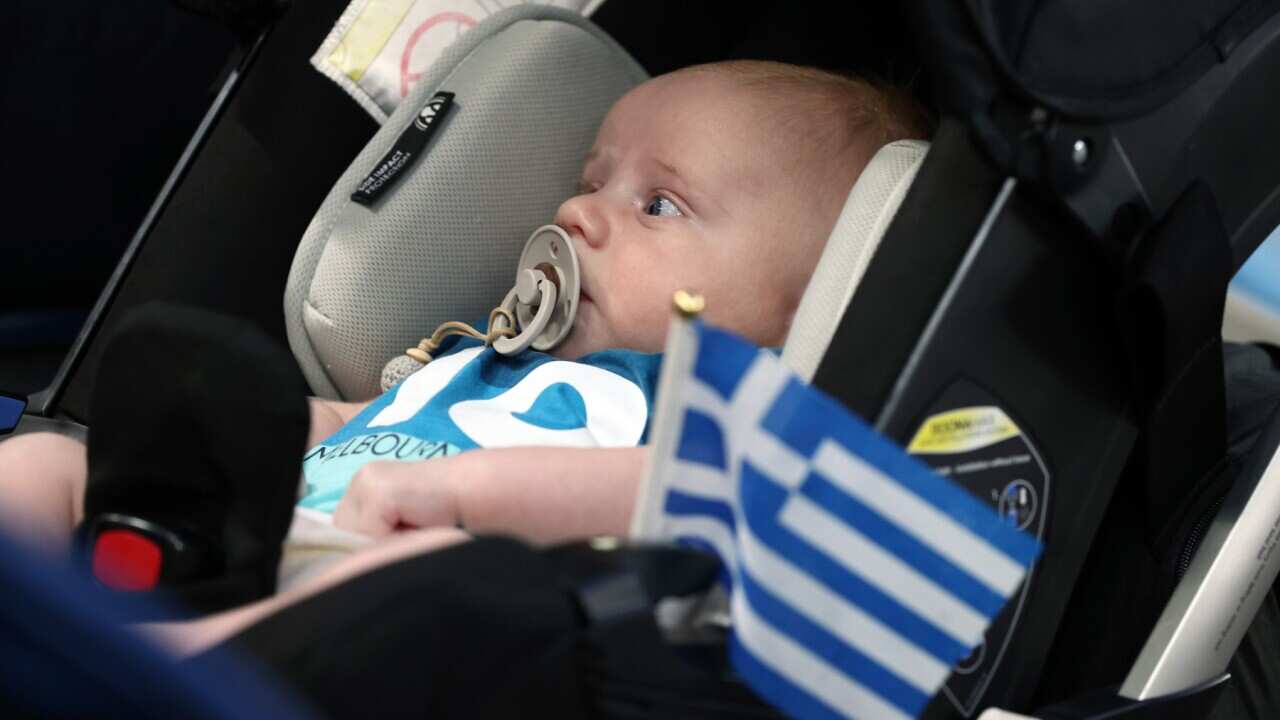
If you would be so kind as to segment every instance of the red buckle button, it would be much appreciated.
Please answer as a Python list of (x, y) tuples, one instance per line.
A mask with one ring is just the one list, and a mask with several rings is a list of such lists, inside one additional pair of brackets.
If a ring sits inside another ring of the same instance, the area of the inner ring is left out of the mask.
[(160, 576), (162, 553), (160, 547), (147, 537), (127, 530), (114, 529), (104, 531), (98, 536), (93, 549), (92, 562), (92, 574), (106, 586), (117, 591), (143, 591), (155, 588)]

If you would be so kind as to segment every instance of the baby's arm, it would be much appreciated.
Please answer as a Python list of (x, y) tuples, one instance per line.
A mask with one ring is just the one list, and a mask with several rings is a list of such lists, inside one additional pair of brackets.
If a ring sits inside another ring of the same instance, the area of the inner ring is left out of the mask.
[(595, 448), (521, 447), (478, 450), (450, 457), (414, 462), (375, 462), (364, 466), (357, 474), (335, 512), (334, 525), (378, 537), (400, 529), (460, 524), (470, 532), (506, 532), (537, 542), (551, 542), (602, 534), (626, 534), (648, 448)]
[[(410, 556), (435, 550), (466, 539), (468, 535), (451, 527), (461, 519), (469, 531), (509, 532), (534, 541), (547, 542), (594, 535), (626, 533), (647, 448), (535, 448), (483, 449), (449, 457), (416, 462), (376, 462), (363, 466), (334, 515), (334, 524), (383, 537), (399, 526), (449, 525), (416, 532), (401, 533), (351, 554), (308, 582), (267, 599), (193, 622), (153, 624), (142, 628), (182, 656), (200, 652), (289, 605), (360, 574)], [(313, 416), (329, 415), (325, 400), (313, 402)]]
[(310, 430), (306, 448), (311, 448), (340, 429), (373, 401), (359, 402), (347, 402), (328, 400), (316, 397), (307, 397), (310, 408)]
[(506, 531), (535, 541), (552, 542), (595, 535), (627, 535), (636, 494), (648, 453), (648, 447), (601, 448), (525, 447), (492, 449), (477, 454), (477, 461), (489, 466), (475, 480), (457, 486), (458, 514), (463, 526), (471, 532)]

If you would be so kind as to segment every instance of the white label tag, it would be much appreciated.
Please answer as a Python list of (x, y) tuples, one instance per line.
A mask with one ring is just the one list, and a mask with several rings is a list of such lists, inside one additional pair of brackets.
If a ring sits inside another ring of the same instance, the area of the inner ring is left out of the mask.
[[(429, 67), (456, 39), (490, 15), (524, 0), (353, 0), (311, 59), (311, 64), (349, 93), (379, 124), (384, 123)], [(590, 15), (604, 0), (529, 0), (536, 3), (553, 5)]]

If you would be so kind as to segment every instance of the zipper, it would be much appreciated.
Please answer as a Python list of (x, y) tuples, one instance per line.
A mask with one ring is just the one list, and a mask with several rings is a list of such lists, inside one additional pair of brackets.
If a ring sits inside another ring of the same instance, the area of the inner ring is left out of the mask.
[(1203, 512), (1192, 527), (1186, 539), (1176, 567), (1175, 576), (1179, 580), (1185, 575), (1204, 536), (1209, 526), (1224, 502), (1226, 493), (1223, 493)]

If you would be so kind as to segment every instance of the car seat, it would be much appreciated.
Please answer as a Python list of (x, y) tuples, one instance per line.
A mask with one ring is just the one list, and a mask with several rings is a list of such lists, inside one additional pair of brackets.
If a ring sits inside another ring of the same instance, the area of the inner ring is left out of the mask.
[[(1169, 55), (1194, 49), (1201, 70), (1150, 88), (1146, 100), (1089, 104), (1079, 98), (997, 90), (1022, 76), (1007, 67), (976, 69), (947, 87), (970, 92), (950, 108), (970, 127), (946, 120), (918, 177), (898, 198), (903, 204), (882, 247), (842, 266), (824, 257), (783, 355), (904, 444), (926, 418), (962, 406), (997, 404), (1026, 429), (1027, 446), (1038, 461), (1028, 482), (1041, 506), (1029, 525), (1050, 547), (1026, 591), (991, 631), (985, 656), (951, 680), (929, 713), (970, 715), (986, 703), (1024, 708), (1070, 697), (1103, 680), (1101, 671), (1041, 674), (1059, 627), (1070, 627), (1090, 603), (1071, 595), (1121, 474), (1143, 489), (1125, 488), (1141, 497), (1143, 537), (1110, 547), (1111, 559), (1090, 558), (1089, 573), (1123, 555), (1139, 569), (1153, 564), (1135, 553), (1186, 548), (1179, 528), (1214, 465), (1226, 454), (1221, 350), (1217, 338), (1226, 279), (1275, 223), (1272, 195), (1280, 163), (1264, 165), (1246, 181), (1207, 154), (1172, 163), (1158, 136), (1175, 147), (1193, 133), (1231, 154), (1246, 135), (1223, 133), (1224, 126), (1257, 134), (1260, 126), (1222, 119), (1233, 99), (1246, 93), (1271, 64), (1269, 26), (1242, 12), (1214, 25), (1226, 62), (1208, 64), (1193, 35)], [(1000, 13), (984, 8), (922, 16), (940, 52), (1003, 59), (985, 24)], [(1144, 620), (1113, 637), (1126, 651), (1094, 668), (1131, 662), (1174, 582), (1156, 572), (1137, 570), (1152, 581), (1122, 601)], [(1190, 95), (1154, 118), (1124, 126), (1115, 119), (1152, 111), (1181, 91)], [(1026, 28), (1058, 19), (1088, 22), (1050, 4)], [(1184, 119), (1177, 132), (1154, 132), (1171, 114)], [(1193, 417), (1210, 431), (1190, 434), (1174, 430)], [(845, 308), (859, 278), (857, 297), (837, 325), (831, 308)], [(976, 490), (1009, 477), (972, 478)], [(377, 367), (365, 366), (365, 388), (373, 384)], [(851, 283), (825, 288), (826, 274)], [(1017, 38), (1017, 23), (998, 28)], [(1227, 204), (1219, 221), (1214, 197)], [(947, 235), (947, 242), (912, 242)], [(964, 34), (976, 23), (978, 41)]]
[[(1000, 14), (974, 3), (951, 14), (947, 35), (933, 16), (920, 23), (940, 36), (939, 45), (967, 58), (970, 74), (954, 81), (978, 97), (951, 102), (952, 119), (945, 122), (891, 220), (882, 246), (869, 249), (871, 259), (834, 337), (809, 343), (824, 348), (814, 378), (899, 441), (907, 440), (922, 418), (959, 403), (996, 402), (1009, 408), (1042, 458), (1041, 490), (1053, 479), (1055, 501), (1042, 491), (1039, 524), (1052, 550), (1037, 569), (1024, 605), (997, 630), (1007, 639), (928, 712), (936, 716), (968, 714), (990, 704), (1026, 709), (1076, 694), (1098, 679), (1086, 672), (1065, 673), (1060, 665), (1099, 655), (1095, 645), (1054, 663), (1049, 657), (1054, 643), (1073, 641), (1071, 611), (1085, 606), (1071, 594), (1077, 580), (1115, 559), (1088, 553), (1095, 528), (1125, 521), (1103, 517), (1141, 425), (1144, 436), (1159, 437), (1161, 426), (1151, 425), (1153, 400), (1167, 395), (1156, 382), (1135, 398), (1127, 384), (1131, 366), (1145, 372), (1157, 362), (1150, 357), (1128, 357), (1111, 302), (1122, 277), (1139, 297), (1161, 299), (1160, 284), (1140, 274), (1127, 278), (1115, 247), (1139, 234), (1168, 244), (1204, 195), (1181, 199), (1186, 177), (1195, 177), (1190, 160), (1155, 198), (1149, 219), (1115, 212), (1131, 195), (1088, 191), (1088, 177), (1073, 177), (1054, 142), (1067, 139), (1067, 160), (1084, 155), (1078, 167), (1105, 178), (1122, 159), (1107, 152), (1121, 143), (1094, 135), (1070, 136), (1077, 127), (1053, 121), (1081, 110), (1044, 103), (1044, 113), (1020, 112), (1026, 94), (992, 100), (1008, 78), (981, 64), (989, 50), (969, 35), (975, 17), (987, 20)], [(1274, 19), (1264, 14), (1239, 19), (1218, 50), (1229, 61), (1206, 75), (1186, 74), (1193, 89), (1222, 98), (1222, 109), (1201, 99), (1202, 132), (1213, 138), (1236, 97), (1255, 96), (1247, 85), (1265, 65)], [(334, 393), (355, 392), (378, 370), (341, 357), (357, 344), (327, 314), (309, 319), (321, 339), (311, 344), (305, 311), (293, 318), (316, 357), (311, 373), (324, 373)], [(1265, 201), (1275, 176), (1252, 173), (1225, 221), (1242, 260), (1271, 210)], [(1125, 488), (1146, 503), (1146, 461), (1161, 454), (1148, 450), (1126, 474)], [(1131, 625), (1149, 627), (1162, 601), (1158, 588), (1136, 603), (1144, 619)], [(317, 303), (340, 286), (341, 272), (317, 286)], [(1187, 488), (1171, 487), (1157, 506), (1178, 505)], [(1183, 484), (1197, 487), (1205, 469), (1187, 466), (1175, 475), (1190, 476)], [(1128, 127), (1157, 159), (1166, 150), (1144, 134)], [(1221, 192), (1240, 177), (1224, 168), (1214, 179)], [(333, 253), (338, 268), (344, 251), (327, 242), (319, 254)], [(1195, 376), (1212, 378), (1212, 362), (1203, 361)], [(1159, 380), (1183, 378), (1178, 363)], [(911, 242), (912, 237), (947, 238), (935, 243)], [(1210, 77), (1208, 91), (1193, 83)], [(831, 307), (805, 297), (809, 307)], [(1159, 361), (1168, 354), (1160, 337)], [(835, 294), (853, 296), (851, 285)], [(1178, 514), (1166, 507), (1155, 515)]]
[[(1059, 124), (1049, 115), (1014, 127), (1031, 149), (998, 147), (979, 116), (977, 138), (952, 121), (943, 124), (931, 157), (911, 183), (918, 164), (886, 183), (887, 196), (903, 204), (881, 253), (869, 240), (855, 250), (829, 245), (783, 356), (904, 443), (924, 418), (955, 407), (997, 403), (1027, 429), (1027, 445), (1039, 461), (1030, 484), (1043, 506), (1029, 528), (1047, 538), (1050, 548), (1027, 592), (992, 630), (986, 655), (951, 681), (929, 712), (941, 716), (958, 711), (965, 716), (992, 702), (1015, 708), (1066, 697), (1089, 688), (1088, 673), (1075, 673), (1076, 686), (1063, 689), (1067, 673), (1039, 677), (1102, 516), (1140, 430), (1147, 446), (1129, 474), (1160, 475), (1166, 496), (1145, 496), (1153, 524), (1169, 523), (1209, 467), (1203, 459), (1224, 454), (1220, 439), (1188, 456), (1197, 443), (1183, 445), (1182, 487), (1170, 486), (1166, 413), (1222, 403), (1220, 350), (1192, 358), (1179, 355), (1178, 335), (1218, 331), (1216, 325), (1164, 326), (1165, 333), (1127, 359), (1112, 296), (1129, 293), (1124, 310), (1142, 321), (1160, 322), (1169, 280), (1140, 274), (1165, 262), (1157, 255), (1126, 261), (1114, 246), (1142, 234), (1156, 249), (1203, 222), (1203, 194), (1155, 198), (1165, 205), (1132, 220), (1113, 210), (1131, 199), (1081, 197), (1086, 178), (1072, 177), (1046, 138), (1034, 138), (1035, 122), (1060, 134), (1078, 130), (1070, 148), (1092, 149), (1098, 159), (1082, 158), (1077, 172), (1115, 173), (1120, 141)], [(365, 397), (376, 385), (378, 362), (404, 343), (396, 337), (379, 339), (367, 319), (391, 314), (394, 305), (362, 297), (345, 321), (315, 313), (309, 305), (333, 300), (360, 270), (373, 264), (378, 250), (359, 243), (400, 230), (369, 231), (369, 211), (349, 203), (345, 197), (394, 139), (396, 131), (384, 129), (332, 192), (305, 238), (301, 258), (330, 252), (311, 245), (339, 243), (333, 270), (312, 269), (309, 258), (295, 264), (289, 301), (292, 344), (300, 357), (313, 350), (325, 375), (308, 369), (314, 387), (328, 382), (345, 397)], [(867, 223), (882, 230), (896, 214), (859, 210), (853, 198), (874, 194), (881, 164), (912, 149), (888, 147), (859, 182), (838, 227)], [(1193, 301), (1210, 303), (1203, 316), (1221, 318), (1220, 296), (1235, 259), (1217, 266), (1217, 274)], [(1126, 385), (1135, 366), (1141, 380), (1154, 362), (1172, 365), (1135, 395)], [(410, 238), (428, 236), (436, 221), (422, 217), (402, 220)], [(506, 281), (501, 275), (481, 303), (460, 312), (477, 317)], [(1167, 585), (1128, 603), (1155, 607), (1171, 589)], [(392, 337), (445, 319), (425, 313), (408, 327), (392, 328)], [(1236, 239), (1242, 248), (1259, 241), (1261, 223)], [(954, 241), (931, 244), (910, 241), (944, 234)], [(940, 231), (942, 224), (972, 228), (971, 234)], [(314, 302), (298, 298), (308, 277)], [(1137, 276), (1106, 275), (1107, 263)], [(1223, 425), (1216, 408), (1202, 419)], [(1007, 173), (1034, 187), (1021, 191)], [(352, 360), (359, 348), (382, 348)], [(1212, 252), (1198, 272), (1213, 268)], [(848, 304), (858, 279), (858, 303)], [(1189, 365), (1194, 383), (1178, 373)], [(407, 110), (388, 124), (407, 122)], [(1144, 638), (1150, 624), (1130, 634)], [(330, 235), (330, 229), (344, 222), (350, 226)], [(1037, 156), (1044, 165), (1023, 167)], [(508, 248), (514, 258), (518, 232)], [(422, 88), (409, 102), (425, 99)], [(1115, 220), (1098, 220), (1107, 210)]]

